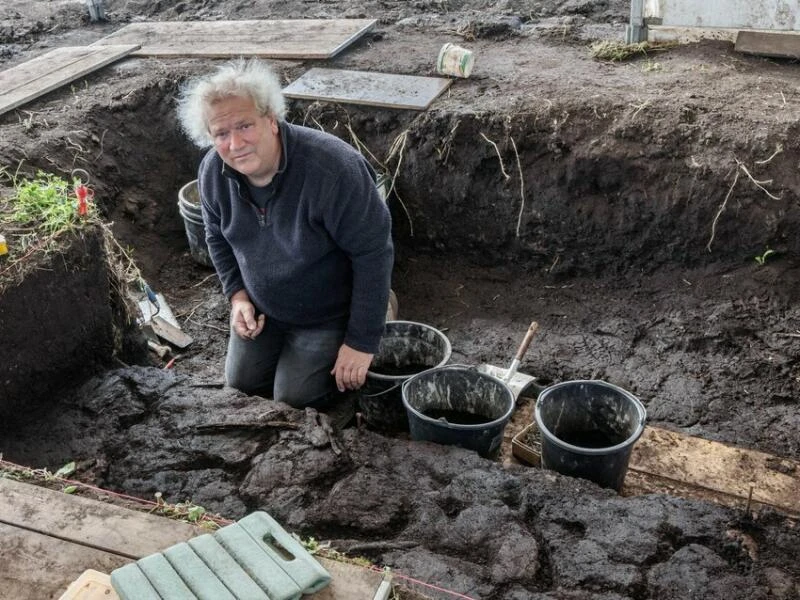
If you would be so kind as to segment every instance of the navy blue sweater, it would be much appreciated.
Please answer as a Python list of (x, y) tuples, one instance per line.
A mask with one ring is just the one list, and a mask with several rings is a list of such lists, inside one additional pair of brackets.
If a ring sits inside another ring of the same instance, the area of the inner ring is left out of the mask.
[(381, 337), (386, 313), (393, 261), (390, 214), (375, 185), (374, 172), (363, 156), (347, 143), (327, 133), (281, 121), (278, 126), (283, 150), (279, 170), (266, 190), (267, 202), (263, 213), (253, 201), (245, 177), (225, 164), (213, 148), (206, 154), (199, 168), (198, 184), (209, 252), (227, 298), (244, 288), (257, 310), (282, 323), (299, 326), (319, 326), (328, 323), (347, 322), (345, 343), (359, 351), (376, 353)]

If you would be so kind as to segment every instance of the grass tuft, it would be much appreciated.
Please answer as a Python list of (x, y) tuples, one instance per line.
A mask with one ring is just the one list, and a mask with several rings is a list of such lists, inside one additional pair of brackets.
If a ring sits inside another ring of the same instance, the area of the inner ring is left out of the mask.
[(614, 62), (622, 62), (636, 57), (648, 55), (648, 52), (658, 51), (662, 51), (675, 46), (677, 42), (650, 42), (646, 41), (635, 43), (627, 43), (616, 40), (604, 40), (595, 43), (590, 46), (590, 51), (592, 58), (605, 61)]

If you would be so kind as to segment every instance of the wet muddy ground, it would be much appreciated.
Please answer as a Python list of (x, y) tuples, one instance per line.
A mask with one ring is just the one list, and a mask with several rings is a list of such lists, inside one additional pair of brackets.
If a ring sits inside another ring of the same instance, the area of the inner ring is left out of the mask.
[[(107, 23), (90, 24), (80, 2), (38, 2), (0, 7), (1, 67), (12, 66), (53, 46), (89, 43), (133, 20), (378, 17), (377, 30), (323, 66), (431, 76), (440, 44), (454, 40), (476, 52), (476, 68), (423, 113), (293, 101), (289, 118), (364, 144), (396, 179), (391, 198), (397, 248), (393, 286), (400, 300), (400, 318), (437, 326), (453, 343), (452, 363), (508, 365), (531, 319), (541, 327), (520, 368), (545, 384), (572, 379), (601, 378), (631, 391), (645, 403), (651, 425), (800, 460), (798, 252), (800, 169), (798, 64), (737, 54), (725, 41), (683, 45), (615, 65), (591, 59), (587, 47), (593, 40), (621, 37), (630, 6), (623, 2), (157, 2), (109, 1)], [(221, 387), (228, 310), (212, 271), (191, 259), (177, 206), (177, 189), (193, 177), (199, 155), (176, 128), (173, 99), (182, 80), (209, 67), (212, 59), (129, 59), (103, 68), (81, 82), (0, 117), (2, 166), (67, 173), (76, 166), (90, 171), (98, 202), (119, 240), (131, 248), (144, 277), (165, 298), (194, 343), (185, 350), (173, 349), (174, 363), (128, 352), (109, 358), (109, 327), (82, 325), (110, 319), (85, 308), (100, 304), (91, 278), (70, 279), (90, 251), (78, 249), (4, 288), (0, 309), (3, 349), (4, 376), (26, 374), (6, 402), (27, 409), (4, 415), (0, 451), (7, 460), (54, 469), (73, 459), (85, 481), (148, 498), (158, 490), (174, 501), (191, 500), (231, 519), (264, 508), (288, 528), (470, 597), (492, 599), (794, 598), (800, 596), (799, 534), (793, 521), (771, 511), (755, 514), (665, 495), (623, 497), (585, 482), (447, 447), (410, 442), (405, 434), (385, 435), (337, 414), (306, 413)], [(319, 63), (276, 62), (287, 82)], [(55, 310), (67, 298), (82, 311)]]

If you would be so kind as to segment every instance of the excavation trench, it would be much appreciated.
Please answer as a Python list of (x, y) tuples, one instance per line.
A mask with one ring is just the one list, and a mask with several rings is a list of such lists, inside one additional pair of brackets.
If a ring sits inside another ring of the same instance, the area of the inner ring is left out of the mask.
[[(762, 597), (797, 577), (798, 533), (775, 513), (753, 519), (731, 509), (664, 495), (625, 497), (584, 482), (517, 465), (507, 467), (458, 448), (416, 443), (347, 422), (333, 434), (326, 424), (337, 419), (243, 395), (221, 386), (228, 308), (212, 270), (191, 259), (177, 202), (179, 188), (194, 177), (200, 153), (190, 147), (175, 124), (173, 98), (179, 81), (202, 66), (189, 61), (154, 73), (136, 60), (113, 68), (114, 78), (94, 78), (62, 114), (49, 104), (27, 124), (4, 117), (3, 128), (16, 143), (2, 148), (2, 162), (66, 173), (77, 166), (90, 171), (98, 202), (120, 244), (130, 247), (143, 276), (167, 301), (195, 343), (177, 356), (172, 369), (143, 350), (134, 328), (120, 328), (119, 310), (105, 301), (111, 287), (102, 265), (101, 232), (85, 234), (64, 254), (5, 289), (0, 302), (4, 333), (12, 342), (0, 348), (0, 373), (7, 383), (2, 431), (4, 459), (51, 470), (70, 460), (78, 460), (79, 476), (108, 489), (148, 498), (157, 492), (175, 502), (189, 499), (231, 519), (264, 508), (288, 528), (476, 598), (525, 598), (557, 588), (609, 598), (686, 598), (686, 569), (704, 598)], [(733, 186), (730, 161), (690, 158), (708, 145), (699, 129), (687, 126), (685, 112), (663, 107), (638, 120), (625, 99), (595, 99), (591, 105), (567, 97), (514, 112), (474, 111), (449, 102), (423, 113), (293, 102), (288, 119), (332, 132), (369, 152), (374, 163), (395, 178), (391, 206), (397, 254), (393, 283), (400, 299), (400, 317), (446, 330), (453, 349), (451, 362), (507, 364), (532, 318), (542, 327), (519, 370), (538, 376), (542, 384), (571, 379), (601, 378), (633, 392), (646, 404), (651, 424), (798, 459), (796, 401), (800, 388), (794, 338), (778, 335), (797, 328), (797, 215), (796, 126), (774, 126), (771, 136), (740, 137), (730, 143), (751, 158), (769, 156), (777, 135), (785, 149), (758, 172), (782, 182), (782, 200), (767, 200), (757, 186)], [(763, 543), (758, 564), (739, 541), (746, 536)], [(56, 299), (63, 312), (29, 310), (41, 298)], [(768, 246), (779, 251), (776, 259), (760, 265), (752, 259)], [(732, 590), (755, 590), (763, 596), (736, 596)], [(733, 126), (720, 126), (717, 136), (733, 135)], [(715, 220), (726, 198), (731, 208)]]

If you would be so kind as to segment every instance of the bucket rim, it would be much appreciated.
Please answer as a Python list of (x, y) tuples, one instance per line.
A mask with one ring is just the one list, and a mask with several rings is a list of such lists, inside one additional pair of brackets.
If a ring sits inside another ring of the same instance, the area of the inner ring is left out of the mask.
[(364, 393), (359, 390), (361, 397), (366, 398), (376, 398), (395, 391), (404, 383), (399, 381), (388, 387), (385, 389), (372, 393)]
[[(402, 385), (401, 396), (402, 402), (407, 411), (427, 424), (434, 424), (445, 429), (460, 431), (479, 431), (502, 425), (510, 419), (516, 407), (516, 403), (514, 395), (510, 388), (500, 379), (494, 376), (480, 371), (474, 366), (452, 364), (433, 367), (409, 377)], [(478, 374), (483, 378), (490, 379), (499, 384), (507, 393), (510, 400), (510, 406), (502, 416), (484, 423), (474, 424), (454, 424), (431, 418), (410, 405), (407, 399), (406, 388), (412, 381), (424, 376), (430, 376), (433, 372), (446, 371), (472, 371)]]
[[(602, 380), (581, 379), (564, 381), (550, 385), (539, 393), (534, 410), (534, 417), (541, 434), (557, 446), (568, 451), (578, 454), (594, 456), (614, 454), (631, 446), (640, 438), (644, 431), (646, 420), (646, 409), (641, 401), (634, 394), (614, 384)], [(639, 415), (639, 421), (634, 432), (624, 440), (616, 445), (600, 448), (590, 448), (572, 445), (560, 439), (544, 425), (540, 412), (541, 400), (557, 389), (576, 384), (592, 384), (608, 388), (624, 396), (633, 403)]]
[[(383, 328), (390, 324), (394, 324), (417, 325), (436, 332), (444, 343), (444, 358), (436, 365), (429, 368), (437, 368), (443, 366), (450, 360), (452, 353), (452, 346), (448, 337), (439, 329), (431, 325), (421, 322), (406, 320), (386, 320)], [(367, 376), (379, 381), (390, 382), (394, 382), (401, 384), (409, 378), (418, 375), (419, 373), (411, 375), (389, 375), (375, 372), (368, 368)]]
[(183, 201), (192, 206), (199, 206), (199, 204), (191, 201), (187, 197), (186, 193), (191, 186), (197, 187), (198, 183), (198, 179), (196, 178), (181, 186), (178, 193), (179, 199), (181, 201)]

